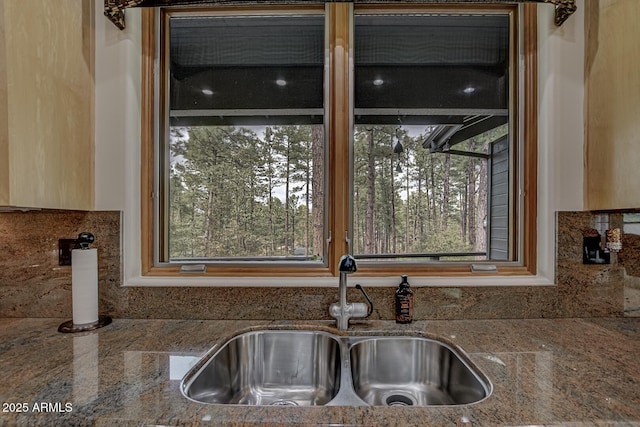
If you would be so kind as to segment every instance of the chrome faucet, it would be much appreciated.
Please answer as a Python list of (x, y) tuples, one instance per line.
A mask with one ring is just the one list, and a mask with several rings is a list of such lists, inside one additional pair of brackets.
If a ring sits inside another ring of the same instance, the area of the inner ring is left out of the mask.
[(340, 258), (338, 269), (340, 273), (339, 280), (339, 302), (331, 305), (329, 310), (332, 317), (336, 319), (338, 329), (343, 330), (348, 329), (348, 323), (350, 318), (365, 318), (369, 316), (373, 310), (373, 305), (370, 299), (360, 284), (355, 287), (362, 291), (369, 304), (359, 303), (347, 303), (347, 275), (357, 271), (357, 266), (356, 261), (350, 254), (345, 254)]

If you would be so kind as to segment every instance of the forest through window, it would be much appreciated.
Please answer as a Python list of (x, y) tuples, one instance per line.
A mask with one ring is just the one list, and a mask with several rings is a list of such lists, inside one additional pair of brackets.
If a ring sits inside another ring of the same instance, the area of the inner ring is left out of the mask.
[[(244, 258), (318, 260), (324, 257), (324, 140), (321, 126), (306, 125), (257, 127), (193, 127), (172, 129), (170, 191), (170, 251), (172, 259), (231, 259)], [(486, 259), (488, 168), (490, 145), (505, 135), (505, 126), (470, 139), (456, 146), (456, 154), (431, 152), (422, 145), (432, 127), (409, 127), (385, 126), (359, 126), (356, 130), (354, 151), (353, 236), (354, 253), (361, 255), (385, 255), (398, 260), (408, 255), (426, 258)], [(397, 144), (403, 147), (398, 153)]]
[(170, 252), (172, 260), (202, 258), (223, 260), (248, 258), (261, 259), (321, 259), (323, 255), (324, 227), (323, 195), (324, 143), (322, 126), (304, 125), (286, 125), (259, 127), (196, 127), (172, 129), (170, 185)]

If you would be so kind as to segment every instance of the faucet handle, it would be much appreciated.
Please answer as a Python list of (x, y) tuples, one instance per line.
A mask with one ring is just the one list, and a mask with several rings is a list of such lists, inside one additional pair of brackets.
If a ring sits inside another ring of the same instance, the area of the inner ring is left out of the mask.
[(373, 303), (372, 301), (364, 289), (360, 284), (355, 284), (355, 288), (360, 290), (363, 294), (368, 303), (369, 306), (366, 317), (369, 317), (372, 313), (374, 309)]
[(340, 258), (339, 263), (338, 270), (343, 273), (353, 273), (357, 271), (357, 264), (355, 258), (349, 254), (345, 254)]

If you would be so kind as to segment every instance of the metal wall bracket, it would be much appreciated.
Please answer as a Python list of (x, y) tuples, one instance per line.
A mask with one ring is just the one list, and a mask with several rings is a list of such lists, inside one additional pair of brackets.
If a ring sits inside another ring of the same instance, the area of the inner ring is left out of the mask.
[[(212, 0), (104, 0), (104, 14), (112, 23), (122, 31), (125, 27), (125, 19), (124, 10), (131, 7), (149, 7), (172, 6), (198, 5), (217, 4), (246, 4), (246, 1)], [(515, 3), (547, 3), (555, 5), (555, 16), (554, 21), (556, 26), (561, 26), (577, 9), (576, 0), (461, 0), (415, 0), (411, 3)], [(263, 2), (254, 2), (257, 4), (285, 4), (308, 3), (306, 0), (272, 0)], [(384, 0), (349, 0), (354, 3), (384, 3)], [(348, 0), (334, 0), (338, 2), (344, 2)]]

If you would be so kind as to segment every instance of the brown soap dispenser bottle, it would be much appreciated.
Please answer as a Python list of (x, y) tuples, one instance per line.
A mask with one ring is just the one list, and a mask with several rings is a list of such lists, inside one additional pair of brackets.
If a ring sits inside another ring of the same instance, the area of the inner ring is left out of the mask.
[(404, 324), (411, 323), (413, 319), (413, 308), (414, 296), (409, 284), (407, 275), (401, 275), (402, 281), (399, 285), (395, 293), (395, 307), (396, 323), (400, 323)]

